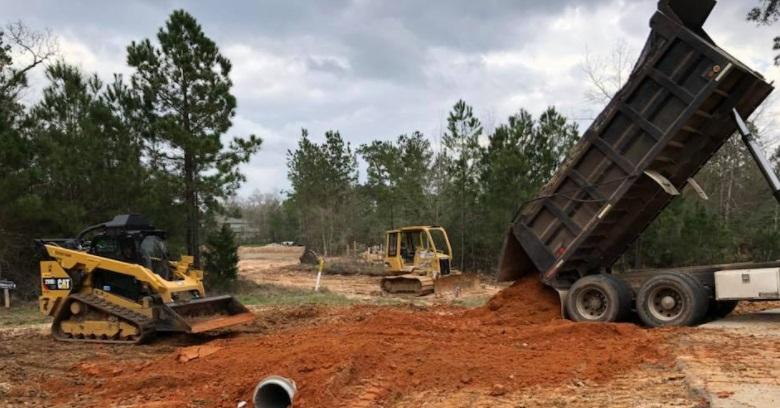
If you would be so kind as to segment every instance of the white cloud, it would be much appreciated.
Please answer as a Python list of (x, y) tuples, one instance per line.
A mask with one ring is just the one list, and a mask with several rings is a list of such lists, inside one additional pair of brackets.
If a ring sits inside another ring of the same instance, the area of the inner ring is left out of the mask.
[[(490, 129), (522, 107), (536, 114), (552, 104), (585, 127), (600, 109), (585, 101), (586, 78), (581, 66), (586, 53), (607, 54), (620, 39), (638, 54), (649, 32), (648, 21), (655, 9), (656, 1), (620, 0), (475, 1), (471, 0), (423, 1), (340, 0), (332, 2), (296, 2), (272, 0), (221, 3), (139, 2), (115, 3), (95, 1), (81, 6), (64, 6), (53, 0), (10, 3), (8, 12), (38, 26), (47, 26), (60, 35), (64, 58), (108, 80), (113, 72), (129, 72), (125, 64), (125, 48), (130, 41), (153, 37), (172, 7), (187, 7), (232, 61), (234, 89), (239, 105), (231, 135), (256, 134), (265, 139), (263, 150), (243, 168), (249, 180), (240, 192), (245, 196), (255, 190), (271, 192), (286, 188), (286, 151), (295, 147), (301, 128), (308, 128), (313, 139), (320, 141), (325, 130), (337, 129), (354, 145), (420, 129), (436, 143), (450, 107), (461, 97), (471, 104)], [(756, 27), (743, 19), (754, 0), (720, 1), (706, 28), (721, 46), (773, 80), (780, 79), (780, 70), (772, 64), (771, 42), (777, 27)], [(765, 117), (777, 116), (777, 103), (766, 106)]]

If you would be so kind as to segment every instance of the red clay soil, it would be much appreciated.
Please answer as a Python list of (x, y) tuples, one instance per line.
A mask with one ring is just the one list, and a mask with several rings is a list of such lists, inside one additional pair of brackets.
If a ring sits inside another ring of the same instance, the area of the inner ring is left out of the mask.
[(549, 322), (561, 318), (561, 310), (559, 297), (555, 290), (544, 284), (534, 275), (529, 274), (509, 287), (498, 293), (483, 307), (472, 310), (466, 313), (469, 317), (478, 318), (488, 322), (512, 324), (529, 324)]
[(89, 390), (89, 396), (73, 401), (73, 385), (63, 384), (53, 390), (53, 400), (63, 404), (173, 407), (190, 406), (214, 406), (235, 407), (238, 401), (250, 401), (254, 386), (263, 377), (273, 374), (294, 378), (300, 388), (295, 407), (368, 407), (388, 405), (406, 393), (430, 390), (455, 391), (464, 387), (494, 395), (515, 392), (534, 385), (555, 386), (573, 382), (602, 383), (642, 364), (669, 365), (671, 360), (663, 341), (667, 332), (645, 330), (630, 324), (576, 324), (559, 318), (557, 296), (527, 281), (509, 288), (480, 309), (471, 311), (443, 308), (426, 309), (357, 306), (343, 309), (333, 318), (314, 326), (285, 329), (269, 335), (244, 335), (236, 338), (211, 341), (207, 351), (184, 349), (155, 361), (118, 370), (110, 361), (86, 368), (77, 366), (72, 381)]

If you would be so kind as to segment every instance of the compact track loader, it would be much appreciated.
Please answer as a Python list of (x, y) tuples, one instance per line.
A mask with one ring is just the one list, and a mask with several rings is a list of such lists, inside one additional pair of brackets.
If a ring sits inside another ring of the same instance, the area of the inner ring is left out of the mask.
[(451, 269), (452, 249), (446, 232), (442, 227), (434, 226), (418, 226), (403, 228), (386, 232), (385, 259), (385, 276), (380, 283), (383, 291), (390, 293), (403, 293), (421, 296), (435, 293), (451, 292), (478, 286), (478, 279), (463, 275), (460, 271)]
[(89, 227), (83, 231), (74, 239), (45, 239), (37, 240), (43, 251), (40, 267), (42, 291), (39, 301), (40, 311), (54, 318), (51, 331), (56, 339), (66, 341), (112, 343), (140, 343), (156, 332), (177, 332), (200, 333), (248, 322), (254, 319), (254, 315), (232, 296), (206, 297), (203, 282), (203, 271), (192, 268), (193, 258), (185, 255), (179, 262), (169, 261), (164, 232), (155, 228), (141, 215), (121, 215), (108, 222)]

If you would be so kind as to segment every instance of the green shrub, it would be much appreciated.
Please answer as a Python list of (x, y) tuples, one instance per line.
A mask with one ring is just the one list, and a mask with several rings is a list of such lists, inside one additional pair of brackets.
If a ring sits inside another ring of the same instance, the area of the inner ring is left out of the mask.
[(207, 248), (204, 254), (205, 260), (204, 266), (206, 285), (210, 288), (223, 289), (232, 287), (236, 281), (238, 276), (238, 264), (239, 258), (237, 252), (238, 246), (235, 240), (235, 237), (228, 225), (223, 225), (220, 229), (213, 233), (208, 235), (206, 243)]

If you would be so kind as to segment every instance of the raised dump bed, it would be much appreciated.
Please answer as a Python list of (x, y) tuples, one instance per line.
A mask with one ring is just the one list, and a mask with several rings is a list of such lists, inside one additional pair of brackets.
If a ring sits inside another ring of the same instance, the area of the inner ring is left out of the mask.
[(713, 0), (662, 0), (650, 23), (652, 32), (628, 82), (592, 124), (567, 160), (536, 200), (526, 205), (514, 220), (506, 237), (499, 269), (499, 281), (515, 280), (525, 273), (539, 273), (545, 282), (559, 289), (566, 290), (580, 277), (607, 271), (641, 233), (737, 129), (732, 113), (735, 108), (742, 117), (749, 117), (773, 90), (772, 86), (761, 76), (717, 46), (701, 27), (717, 2)]

